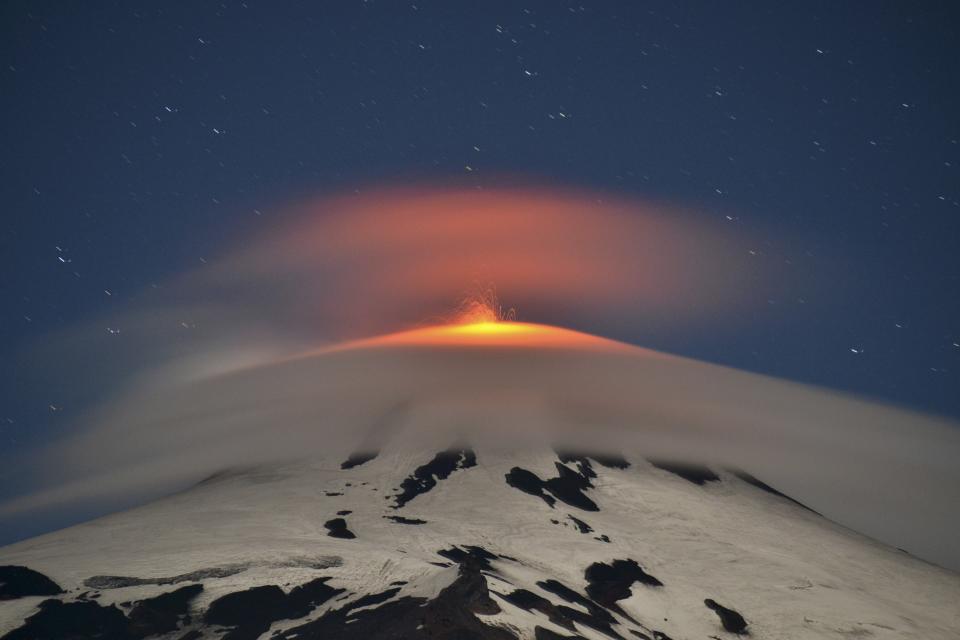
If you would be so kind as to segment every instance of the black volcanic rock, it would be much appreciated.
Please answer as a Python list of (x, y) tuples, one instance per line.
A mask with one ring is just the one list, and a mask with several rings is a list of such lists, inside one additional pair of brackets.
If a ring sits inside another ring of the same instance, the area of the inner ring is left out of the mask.
[(694, 484), (701, 486), (708, 482), (720, 481), (720, 477), (706, 466), (662, 460), (648, 460), (652, 465), (656, 467), (674, 474)]
[(154, 597), (136, 602), (129, 614), (130, 629), (133, 634), (139, 637), (145, 637), (167, 633), (174, 631), (180, 627), (181, 623), (189, 620), (189, 604), (203, 589), (203, 585), (196, 584), (182, 587), (171, 592), (164, 593)]
[(364, 464), (374, 459), (379, 455), (379, 451), (357, 451), (349, 455), (346, 461), (341, 464), (341, 469), (350, 469)]
[(525, 469), (518, 467), (514, 467), (505, 475), (505, 479), (508, 485), (521, 491), (540, 498), (550, 506), (553, 507), (556, 501), (552, 496), (544, 493), (544, 489), (545, 483), (535, 474)]
[(569, 603), (578, 605), (586, 609), (587, 614), (579, 609), (557, 604), (556, 609), (570, 620), (579, 624), (587, 626), (615, 638), (622, 637), (611, 628), (617, 621), (609, 612), (598, 604), (556, 580), (538, 581), (537, 586), (547, 592), (558, 596)]
[(436, 553), (441, 556), (446, 558), (462, 566), (468, 566), (488, 570), (492, 570), (492, 566), (489, 562), (499, 558), (482, 547), (474, 546), (466, 546), (461, 548), (455, 546), (450, 549), (441, 550)]
[(267, 630), (274, 621), (285, 619), (293, 619), (305, 616), (313, 609), (343, 591), (326, 585), (328, 578), (319, 578), (293, 589), (288, 595), (278, 585), (266, 585), (228, 594), (219, 598), (212, 603), (204, 615), (204, 623), (232, 628), (222, 640), (254, 640)]
[(631, 594), (630, 587), (636, 582), (653, 587), (660, 587), (664, 584), (653, 576), (645, 572), (635, 560), (628, 559), (624, 560), (614, 560), (611, 564), (595, 563), (589, 566), (585, 572), (585, 578), (588, 583), (586, 590), (588, 596), (599, 604), (612, 610), (620, 612), (616, 601), (628, 598)]
[[(617, 454), (593, 452), (585, 453), (576, 453), (560, 449), (556, 449), (557, 456), (563, 463), (576, 462), (588, 462), (587, 457), (607, 468), (625, 469), (630, 467), (630, 463), (622, 456)], [(595, 472), (591, 477), (596, 477)]]
[(603, 466), (608, 468), (625, 469), (629, 468), (630, 464), (624, 457), (613, 454), (604, 454), (594, 453), (588, 456)]
[(316, 620), (276, 634), (276, 640), (290, 640), (308, 638), (321, 638), (325, 640), (440, 640), (516, 640), (516, 636), (503, 628), (490, 626), (481, 621), (476, 614), (487, 615), (498, 613), (501, 609), (490, 597), (485, 579), (477, 566), (466, 563), (460, 565), (457, 579), (439, 593), (435, 600), (409, 596), (390, 601), (398, 589), (359, 598), (339, 609), (330, 611)]
[(232, 628), (224, 637), (224, 640), (254, 640), (267, 630), (274, 620), (284, 618), (287, 609), (286, 595), (280, 587), (275, 585), (265, 585), (225, 595), (212, 602), (204, 617), (204, 621), (208, 624), (218, 625)]
[(586, 489), (593, 488), (588, 476), (583, 470), (579, 473), (560, 463), (555, 463), (558, 471), (558, 477), (549, 479), (544, 484), (545, 488), (559, 500), (569, 505), (588, 511), (598, 511), (599, 507), (583, 493)]
[(550, 621), (571, 631), (575, 631), (575, 626), (573, 620), (559, 610), (557, 606), (545, 598), (525, 589), (517, 589), (510, 593), (501, 597), (512, 605), (527, 611), (538, 611), (546, 616)]
[(583, 636), (577, 635), (562, 635), (552, 631), (543, 627), (538, 626), (534, 628), (535, 636), (535, 640), (587, 640)]
[(109, 589), (148, 585), (161, 585), (174, 584), (182, 582), (198, 582), (205, 579), (229, 577), (247, 570), (248, 564), (234, 564), (221, 567), (208, 568), (168, 577), (146, 578), (141, 578), (125, 576), (94, 576), (84, 580), (84, 585), (94, 589)]
[(386, 515), (388, 516), (383, 516), (384, 518), (400, 524), (413, 525), (420, 525), (427, 524), (427, 521), (425, 520), (413, 518), (408, 518), (401, 516)]
[(401, 484), (399, 492), (395, 497), (395, 508), (401, 508), (416, 497), (433, 489), (439, 480), (447, 479), (455, 470), (464, 469), (476, 466), (476, 458), (474, 452), (468, 449), (450, 449), (439, 453), (428, 463), (415, 469), (412, 475), (408, 476)]
[(565, 464), (574, 464), (578, 466), (579, 474), (585, 479), (592, 479), (597, 477), (596, 471), (594, 470), (591, 462), (585, 455), (573, 454), (566, 452), (558, 452), (558, 459)]
[(720, 619), (723, 627), (726, 631), (737, 634), (746, 634), (747, 623), (741, 614), (736, 611), (723, 606), (711, 599), (705, 599), (704, 603), (709, 609), (713, 610)]
[(585, 522), (569, 514), (568, 517), (574, 524), (577, 528), (580, 533), (587, 534), (593, 532), (592, 527)]
[(345, 518), (334, 518), (324, 523), (324, 527), (328, 530), (327, 536), (345, 539), (352, 539), (357, 538), (355, 534), (347, 528), (347, 524)]
[(787, 500), (815, 514), (822, 515), (806, 505), (783, 493), (774, 488), (748, 473), (741, 470), (730, 470), (735, 476), (751, 485), (771, 494)]
[(517, 589), (509, 594), (500, 597), (512, 605), (530, 612), (537, 611), (545, 615), (553, 623), (571, 631), (576, 631), (577, 624), (592, 628), (614, 638), (623, 638), (610, 626), (616, 622), (610, 614), (591, 601), (588, 607), (588, 613), (562, 604), (558, 605), (545, 598), (525, 589)]
[(66, 603), (53, 599), (42, 601), (39, 611), (26, 619), (25, 624), (3, 636), (2, 640), (132, 640), (137, 637), (130, 631), (127, 618), (116, 605), (102, 606), (93, 601), (79, 601)]
[(27, 596), (37, 596), (56, 595), (64, 592), (60, 586), (43, 574), (23, 566), (7, 565), (0, 567), (0, 601), (15, 599)]
[(590, 478), (595, 476), (589, 461), (580, 457), (577, 461), (579, 472), (559, 462), (555, 463), (558, 473), (557, 477), (543, 480), (533, 473), (520, 467), (515, 467), (504, 476), (508, 485), (531, 495), (541, 498), (552, 508), (557, 500), (585, 511), (598, 511), (599, 507), (583, 492), (592, 487)]

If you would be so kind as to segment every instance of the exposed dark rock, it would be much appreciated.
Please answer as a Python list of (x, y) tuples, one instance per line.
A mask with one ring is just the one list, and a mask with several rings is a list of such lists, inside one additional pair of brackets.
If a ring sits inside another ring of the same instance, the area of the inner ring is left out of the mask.
[(265, 585), (225, 595), (211, 603), (204, 616), (205, 623), (231, 628), (222, 640), (254, 640), (267, 630), (274, 621), (285, 619), (293, 619), (305, 616), (312, 610), (344, 590), (333, 588), (326, 584), (328, 578), (320, 578), (295, 588), (287, 594), (277, 585)]
[[(559, 459), (564, 463), (579, 461), (583, 461), (589, 458), (603, 466), (609, 468), (625, 469), (630, 467), (630, 463), (623, 457), (617, 454), (608, 454), (596, 452), (585, 452), (577, 453), (560, 449), (556, 449)], [(596, 477), (595, 474), (591, 477)]]
[(649, 460), (652, 465), (663, 470), (670, 472), (694, 484), (701, 486), (707, 482), (720, 481), (719, 476), (707, 467), (700, 465), (659, 460)]
[(27, 596), (43, 596), (60, 594), (64, 591), (54, 582), (43, 574), (23, 566), (7, 565), (0, 567), (0, 600), (9, 600)]
[(574, 621), (550, 601), (526, 589), (517, 589), (507, 595), (499, 596), (516, 607), (529, 611), (538, 611), (544, 614), (551, 622), (574, 632), (575, 628)]
[(582, 464), (580, 474), (560, 463), (555, 463), (558, 471), (558, 477), (549, 479), (544, 483), (545, 488), (559, 500), (571, 506), (588, 511), (599, 511), (598, 506), (582, 492), (592, 487), (588, 474), (584, 473)]
[(556, 463), (558, 477), (542, 480), (535, 474), (523, 468), (515, 467), (508, 472), (505, 477), (507, 484), (524, 492), (541, 498), (549, 505), (553, 507), (557, 499), (571, 506), (588, 511), (599, 511), (597, 505), (583, 493), (586, 489), (593, 488), (589, 478), (595, 477), (588, 460), (580, 458), (577, 463), (580, 470), (576, 471), (561, 463)]
[(630, 467), (630, 463), (622, 456), (614, 454), (591, 454), (590, 457), (603, 466), (608, 468), (625, 469)]
[(42, 601), (39, 611), (26, 619), (25, 624), (3, 636), (2, 640), (132, 640), (138, 637), (130, 631), (127, 618), (115, 605), (102, 606), (93, 601), (79, 601), (66, 603), (53, 599)]
[(610, 539), (607, 535), (603, 534), (595, 538), (597, 540), (606, 543), (611, 543)]
[(736, 611), (723, 606), (711, 599), (705, 599), (704, 604), (710, 609), (714, 611), (719, 618), (724, 629), (729, 632), (737, 634), (746, 634), (747, 623), (741, 614)]
[(355, 534), (347, 528), (347, 524), (345, 518), (335, 518), (324, 523), (324, 527), (328, 530), (328, 536), (337, 538), (348, 539), (352, 539), (357, 538)]
[(234, 564), (225, 566), (198, 570), (170, 577), (148, 578), (142, 578), (119, 576), (94, 576), (85, 580), (83, 585), (95, 589), (110, 589), (146, 585), (161, 585), (174, 584), (182, 582), (200, 582), (205, 579), (228, 577), (245, 571), (249, 565), (245, 564)]
[(342, 557), (336, 556), (318, 556), (314, 557), (304, 556), (297, 556), (271, 563), (271, 566), (278, 567), (298, 567), (316, 569), (323, 569), (342, 566), (343, 562)]
[(474, 452), (468, 449), (452, 449), (438, 453), (430, 462), (419, 467), (400, 484), (399, 493), (395, 497), (395, 508), (401, 508), (416, 497), (433, 489), (439, 480), (447, 479), (455, 470), (464, 469), (476, 466), (476, 458)]
[(343, 492), (339, 492), (325, 491), (325, 495), (329, 497), (340, 496), (344, 495)]
[(489, 561), (495, 560), (499, 557), (489, 552), (484, 548), (476, 546), (465, 546), (462, 548), (455, 546), (450, 549), (441, 550), (436, 553), (441, 556), (446, 558), (462, 566), (469, 566), (487, 570), (492, 570), (492, 566)]
[(579, 531), (581, 533), (585, 534), (592, 533), (593, 529), (585, 522), (581, 520), (570, 515), (567, 517), (572, 521)]
[(349, 455), (347, 460), (341, 464), (341, 469), (350, 469), (364, 464), (374, 459), (379, 455), (379, 451), (357, 451)]
[(621, 612), (616, 602), (628, 598), (631, 594), (630, 587), (636, 582), (653, 587), (660, 587), (664, 584), (653, 576), (646, 573), (635, 560), (628, 559), (624, 560), (614, 560), (611, 564), (595, 563), (589, 566), (585, 572), (585, 577), (588, 583), (586, 590), (588, 596), (601, 605), (617, 612)]
[(380, 604), (394, 597), (401, 590), (398, 588), (394, 588), (375, 594), (371, 594), (365, 595), (351, 602), (346, 608), (350, 610), (367, 607)]
[(542, 499), (552, 508), (557, 500), (544, 492), (545, 483), (535, 474), (525, 469), (518, 467), (514, 467), (504, 476), (508, 485), (519, 490)]
[(189, 622), (189, 604), (203, 589), (203, 585), (196, 584), (182, 587), (171, 592), (164, 593), (154, 597), (136, 602), (129, 614), (130, 629), (133, 635), (144, 637), (172, 632), (181, 627), (183, 623)]
[(597, 475), (589, 459), (585, 455), (558, 452), (558, 459), (565, 464), (573, 464), (577, 465), (580, 475), (587, 479), (597, 478)]
[(572, 621), (592, 628), (614, 638), (622, 637), (612, 629), (612, 625), (616, 624), (616, 619), (605, 609), (593, 601), (555, 580), (539, 581), (536, 585), (543, 590), (558, 596), (569, 603), (579, 605), (587, 609), (587, 614), (575, 608), (558, 605), (556, 610)]
[[(556, 580), (551, 579), (544, 581), (537, 582), (537, 586), (548, 592), (556, 595), (571, 603), (578, 604), (588, 609), (592, 607), (597, 607), (597, 605), (584, 596)], [(612, 617), (608, 618), (613, 621)]]
[(587, 640), (583, 636), (577, 635), (562, 635), (552, 631), (543, 627), (538, 626), (534, 628), (535, 634), (535, 640)]
[(787, 500), (818, 515), (820, 514), (804, 504), (768, 485), (757, 478), (746, 472), (741, 470), (729, 470), (738, 478), (764, 491)]
[(425, 520), (413, 518), (408, 518), (401, 516), (384, 516), (384, 518), (388, 519), (397, 523), (409, 525), (420, 525), (427, 524), (427, 521)]
[(486, 582), (478, 567), (465, 563), (460, 566), (458, 578), (431, 601), (415, 597), (405, 597), (389, 601), (377, 607), (371, 607), (372, 599), (386, 600), (396, 594), (396, 590), (361, 598), (339, 609), (328, 612), (316, 620), (275, 635), (278, 640), (292, 640), (296, 638), (321, 638), (328, 640), (427, 640), (516, 640), (516, 636), (504, 629), (487, 625), (478, 618), (477, 614), (489, 615), (500, 611), (499, 607), (490, 597)]
[(213, 602), (205, 613), (204, 619), (207, 624), (219, 625), (232, 629), (224, 636), (224, 640), (254, 640), (267, 630), (273, 621), (284, 618), (287, 606), (286, 595), (280, 587), (275, 585), (266, 585), (224, 595)]
[(352, 514), (352, 510), (339, 510), (341, 511), (337, 511), (337, 515), (344, 516)]
[(557, 605), (542, 597), (525, 589), (518, 589), (505, 596), (499, 596), (511, 604), (527, 611), (540, 611), (553, 623), (571, 631), (576, 631), (576, 623), (592, 628), (613, 638), (623, 638), (611, 626), (616, 621), (609, 613), (601, 609), (596, 603), (588, 602), (589, 613), (564, 605)]

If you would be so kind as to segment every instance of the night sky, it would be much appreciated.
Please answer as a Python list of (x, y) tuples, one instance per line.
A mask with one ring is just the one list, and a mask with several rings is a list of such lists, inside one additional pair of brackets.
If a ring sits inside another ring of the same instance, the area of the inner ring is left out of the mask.
[[(242, 237), (273, 228), (275, 211), (298, 197), (393, 185), (451, 182), (481, 188), (503, 179), (672, 203), (755, 238), (756, 271), (791, 274), (754, 293), (764, 303), (734, 329), (639, 335), (623, 326), (612, 337), (665, 351), (863, 395), (960, 419), (960, 16), (955, 2), (734, 3), (608, 2), (251, 2), (3, 3), (0, 7), (1, 102), (0, 353), (7, 364), (0, 374), (0, 448), (13, 456), (62, 432), (80, 408), (19, 364), (31, 345), (90, 318), (110, 318), (155, 284), (199, 265)], [(815, 273), (816, 286), (793, 287)], [(74, 371), (96, 364), (67, 362)]]

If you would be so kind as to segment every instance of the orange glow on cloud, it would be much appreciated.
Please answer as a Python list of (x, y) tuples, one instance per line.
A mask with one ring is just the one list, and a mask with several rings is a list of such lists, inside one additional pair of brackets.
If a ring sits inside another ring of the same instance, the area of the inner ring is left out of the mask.
[(489, 305), (460, 310), (459, 317), (451, 317), (451, 307), (478, 283), (494, 283), (503, 302), (516, 308), (521, 319), (588, 328), (600, 334), (625, 325), (638, 332), (683, 326), (707, 320), (713, 325), (740, 309), (752, 283), (747, 273), (747, 252), (725, 226), (684, 211), (642, 201), (563, 190), (510, 188), (482, 190), (448, 188), (426, 189), (384, 189), (312, 201), (300, 206), (287, 226), (206, 270), (202, 286), (218, 291), (256, 289), (260, 306), (253, 314), (285, 314), (318, 327), (329, 339), (352, 338), (427, 324), (512, 319)]
[(563, 328), (540, 324), (497, 320), (426, 327), (343, 343), (325, 352), (355, 349), (401, 347), (452, 347), (469, 348), (476, 347), (560, 349), (606, 351), (629, 351), (637, 349), (626, 344)]

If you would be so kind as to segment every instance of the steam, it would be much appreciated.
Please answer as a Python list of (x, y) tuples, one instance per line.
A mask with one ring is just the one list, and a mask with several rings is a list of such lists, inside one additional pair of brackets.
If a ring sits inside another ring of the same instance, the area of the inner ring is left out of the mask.
[[(104, 393), (78, 421), (77, 427), (29, 459), (4, 462), (18, 474), (34, 474), (32, 489), (0, 505), (0, 517), (24, 517), (76, 504), (158, 496), (231, 466), (263, 464), (317, 454), (346, 455), (374, 430), (392, 430), (408, 446), (443, 447), (454, 437), (514, 448), (538, 441), (741, 467), (839, 521), (950, 566), (960, 567), (960, 551), (950, 542), (960, 535), (960, 470), (960, 429), (947, 421), (792, 383), (589, 337), (523, 347), (371, 342), (343, 345), (344, 340), (450, 319), (449, 301), (463, 298), (464, 283), (495, 281), (499, 290), (481, 287), (454, 315), (468, 321), (512, 319), (500, 307), (496, 293), (521, 307), (524, 317), (578, 326), (630, 322), (646, 327), (738, 321), (752, 302), (751, 289), (758, 281), (744, 265), (739, 240), (676, 212), (628, 201), (603, 201), (581, 194), (529, 191), (470, 192), (447, 190), (385, 192), (310, 202), (288, 227), (238, 248), (140, 299), (114, 324), (123, 327), (122, 348), (86, 339), (94, 330), (81, 326), (47, 342), (59, 355), (84, 343), (72, 360), (99, 358)], [(43, 349), (30, 354), (43, 361)]]

